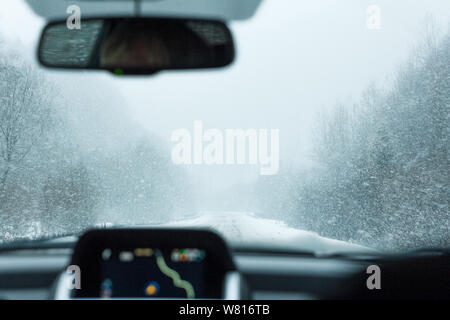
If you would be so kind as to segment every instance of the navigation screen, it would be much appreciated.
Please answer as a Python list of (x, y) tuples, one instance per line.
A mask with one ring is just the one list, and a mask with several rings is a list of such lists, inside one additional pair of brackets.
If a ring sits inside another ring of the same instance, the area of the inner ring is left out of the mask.
[(102, 251), (101, 258), (101, 275), (99, 296), (103, 298), (116, 298), (120, 297), (139, 298), (202, 298), (204, 294), (204, 264), (205, 254), (203, 250), (192, 248), (176, 249), (139, 248), (114, 250), (107, 248)]

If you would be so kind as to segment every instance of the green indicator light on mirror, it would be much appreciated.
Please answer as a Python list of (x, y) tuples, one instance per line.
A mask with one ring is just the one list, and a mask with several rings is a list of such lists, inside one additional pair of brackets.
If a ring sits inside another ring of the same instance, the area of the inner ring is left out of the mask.
[(123, 75), (124, 73), (124, 71), (122, 69), (118, 68), (116, 69), (112, 72), (116, 75)]

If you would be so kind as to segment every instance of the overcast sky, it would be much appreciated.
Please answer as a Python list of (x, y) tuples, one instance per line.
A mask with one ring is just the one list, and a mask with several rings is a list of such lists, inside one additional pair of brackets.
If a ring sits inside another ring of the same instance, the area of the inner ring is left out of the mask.
[[(237, 43), (237, 61), (229, 68), (221, 71), (164, 73), (154, 77), (131, 79), (119, 79), (97, 72), (91, 75), (102, 81), (110, 81), (116, 85), (128, 103), (129, 114), (145, 128), (156, 133), (168, 142), (173, 129), (180, 128), (191, 128), (193, 120), (202, 120), (205, 126), (222, 129), (229, 128), (280, 128), (281, 163), (307, 163), (307, 151), (311, 144), (309, 135), (317, 110), (324, 106), (330, 106), (339, 101), (350, 101), (357, 98), (362, 90), (373, 81), (383, 82), (408, 55), (408, 51), (420, 37), (420, 32), (427, 15), (431, 15), (446, 29), (450, 20), (450, 1), (446, 0), (308, 0), (264, 0), (256, 15), (249, 20), (230, 24)], [(13, 41), (20, 41), (24, 46), (29, 57), (34, 57), (35, 45), (44, 21), (33, 13), (22, 0), (0, 1), (0, 33)], [(224, 179), (229, 184), (254, 177), (259, 169), (239, 169), (207, 168), (210, 180)], [(374, 4), (381, 8), (381, 29), (377, 31), (369, 30), (366, 25), (366, 8)], [(239, 174), (230, 175), (227, 170), (239, 170)]]

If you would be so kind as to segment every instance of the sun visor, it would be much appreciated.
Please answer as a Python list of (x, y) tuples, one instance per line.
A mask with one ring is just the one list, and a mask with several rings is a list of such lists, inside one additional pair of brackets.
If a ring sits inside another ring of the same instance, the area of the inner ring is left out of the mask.
[(116, 16), (134, 16), (138, 15), (145, 16), (182, 17), (219, 19), (225, 21), (240, 20), (244, 20), (252, 17), (258, 8), (262, 0), (154, 0), (80, 0), (76, 1), (72, 0), (25, 0), (36, 14), (49, 20), (61, 20), (68, 16), (68, 8), (72, 5), (78, 6), (81, 10), (82, 17), (88, 17), (103, 16), (107, 17)]

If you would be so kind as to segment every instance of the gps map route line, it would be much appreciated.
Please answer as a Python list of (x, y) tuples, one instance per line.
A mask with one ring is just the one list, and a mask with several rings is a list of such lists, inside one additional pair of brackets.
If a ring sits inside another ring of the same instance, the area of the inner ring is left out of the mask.
[(179, 274), (174, 270), (168, 267), (161, 252), (159, 250), (155, 250), (156, 262), (161, 272), (167, 276), (172, 279), (174, 286), (180, 288), (184, 289), (186, 292), (187, 298), (195, 298), (195, 292), (193, 287), (188, 281), (182, 280)]

